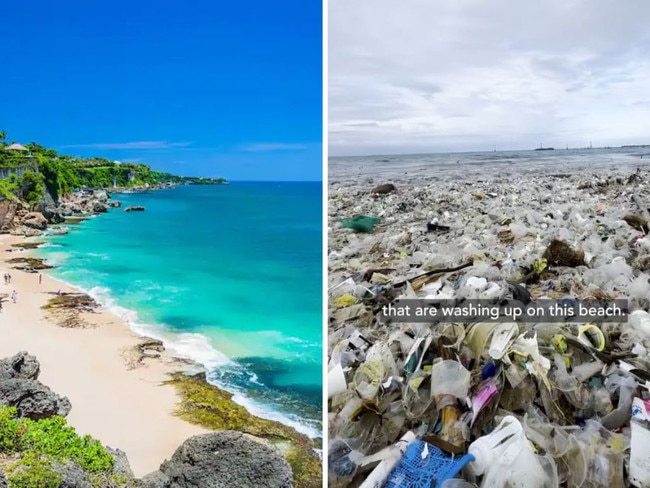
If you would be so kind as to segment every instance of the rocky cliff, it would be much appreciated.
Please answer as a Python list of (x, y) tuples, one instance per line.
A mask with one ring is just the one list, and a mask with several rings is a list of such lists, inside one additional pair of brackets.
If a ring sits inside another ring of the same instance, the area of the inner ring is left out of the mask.
[(140, 479), (134, 478), (125, 454), (86, 437), (79, 437), (64, 420), (71, 408), (69, 400), (55, 393), (39, 381), (40, 365), (36, 357), (22, 351), (11, 358), (0, 360), (0, 488), (247, 488), (252, 487), (289, 488), (293, 486), (291, 468), (278, 450), (267, 441), (251, 435), (232, 431), (222, 431), (191, 437), (180, 446), (169, 460), (165, 460), (158, 470)]
[(61, 197), (57, 205), (49, 195), (34, 207), (30, 208), (21, 202), (8, 199), (0, 201), (0, 233), (27, 236), (38, 236), (52, 224), (60, 224), (65, 222), (74, 223), (76, 219), (83, 219), (93, 215), (107, 212), (110, 207), (121, 207), (121, 201), (112, 199), (106, 190), (85, 190)]

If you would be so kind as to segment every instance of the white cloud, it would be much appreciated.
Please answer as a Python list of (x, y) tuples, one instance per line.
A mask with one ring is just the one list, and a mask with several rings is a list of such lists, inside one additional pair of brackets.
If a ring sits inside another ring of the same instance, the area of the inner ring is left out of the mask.
[(295, 150), (300, 150), (308, 148), (309, 146), (305, 144), (281, 143), (253, 143), (245, 145), (240, 148), (242, 151), (251, 152), (263, 152)]
[(150, 149), (166, 149), (187, 147), (191, 145), (191, 142), (179, 142), (157, 141), (136, 141), (134, 142), (112, 143), (102, 143), (82, 144), (61, 146), (64, 148), (83, 148), (106, 149), (133, 149), (137, 150)]
[(607, 145), (648, 142), (647, 129), (650, 125), (650, 33), (645, 24), (650, 12), (650, 1), (637, 0), (615, 3), (602, 0), (455, 0), (451, 1), (411, 0), (396, 2), (389, 0), (329, 0), (329, 139), (331, 155), (429, 151), (532, 148), (541, 143), (558, 146)]

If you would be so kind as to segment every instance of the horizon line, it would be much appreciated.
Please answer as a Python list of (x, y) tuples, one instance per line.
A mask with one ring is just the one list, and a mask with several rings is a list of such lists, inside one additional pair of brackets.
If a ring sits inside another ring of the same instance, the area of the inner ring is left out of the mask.
[[(411, 152), (389, 153), (377, 153), (359, 154), (355, 155), (351, 154), (334, 156), (328, 154), (328, 159), (333, 158), (362, 157), (393, 156), (411, 156), (418, 155), (441, 154), (458, 154), (481, 153), (508, 152), (517, 152), (528, 151), (532, 152), (538, 150), (538, 148), (531, 149), (504, 149), (482, 150), (441, 151), (425, 151)], [(578, 147), (567, 147), (553, 148), (553, 150), (563, 151), (568, 150), (583, 150), (606, 149), (616, 149), (650, 147), (650, 143), (645, 144), (627, 144), (612, 146), (598, 146), (590, 147), (586, 146)]]

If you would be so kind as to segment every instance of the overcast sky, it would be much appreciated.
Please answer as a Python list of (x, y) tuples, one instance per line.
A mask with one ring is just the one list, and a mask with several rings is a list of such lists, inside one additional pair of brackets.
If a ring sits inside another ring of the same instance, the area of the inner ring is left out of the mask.
[(331, 156), (474, 150), (532, 149), (539, 146), (572, 147), (616, 145), (650, 143), (650, 1), (646, 0), (436, 0), (329, 0), (329, 150)]

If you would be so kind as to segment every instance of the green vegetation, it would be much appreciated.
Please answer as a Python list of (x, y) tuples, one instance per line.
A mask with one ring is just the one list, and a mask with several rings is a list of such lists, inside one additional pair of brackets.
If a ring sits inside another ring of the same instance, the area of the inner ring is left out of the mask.
[(250, 434), (267, 440), (276, 446), (283, 454), (292, 469), (295, 488), (316, 488), (322, 486), (322, 466), (319, 456), (314, 452), (315, 444), (308, 437), (281, 423), (256, 417), (232, 400), (232, 394), (207, 383), (203, 374), (191, 376), (176, 372), (167, 383), (175, 386), (182, 399), (175, 414), (186, 420), (213, 430), (234, 430)]
[(62, 196), (80, 188), (111, 188), (115, 186), (122, 188), (152, 186), (169, 183), (178, 184), (226, 184), (226, 180), (222, 178), (181, 177), (164, 172), (152, 170), (148, 165), (131, 163), (117, 163), (104, 158), (83, 158), (59, 154), (53, 149), (49, 149), (35, 143), (25, 144), (26, 151), (11, 151), (5, 150), (6, 131), (0, 131), (0, 170), (4, 176), (0, 181), (0, 196), (12, 199), (20, 199), (32, 206), (41, 199), (45, 189), (56, 202)]
[(7, 199), (16, 201), (19, 199), (16, 195), (19, 188), (18, 184), (15, 182), (15, 175), (11, 175), (13, 178), (0, 179), (0, 196), (1, 196)]
[(46, 456), (42, 456), (33, 452), (29, 452), (18, 461), (9, 467), (7, 480), (10, 488), (58, 488), (63, 480), (54, 469), (54, 464), (52, 460)]
[(97, 486), (109, 479), (115, 487), (127, 482), (112, 472), (114, 459), (105, 447), (89, 436), (79, 436), (63, 417), (54, 416), (46, 419), (36, 420), (17, 418), (15, 407), (0, 406), (0, 453), (17, 455), (20, 459), (11, 465), (7, 471), (10, 488), (18, 487), (25, 488), (58, 487), (61, 481), (55, 467), (74, 462), (88, 474)]

